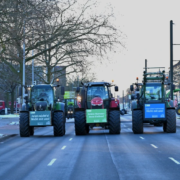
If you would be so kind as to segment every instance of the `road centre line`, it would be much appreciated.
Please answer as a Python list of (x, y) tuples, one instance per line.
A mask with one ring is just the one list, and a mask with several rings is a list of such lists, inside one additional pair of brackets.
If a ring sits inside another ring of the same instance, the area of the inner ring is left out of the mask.
[(60, 149), (64, 150), (66, 147), (67, 146), (64, 146)]
[(156, 145), (151, 144), (152, 147), (157, 148), (159, 147), (154, 146)]
[(170, 159), (174, 162), (179, 165), (180, 163), (178, 161), (171, 157), (168, 158)]
[(52, 159), (48, 165), (46, 166), (51, 166), (56, 160), (57, 159)]
[(144, 138), (140, 136), (141, 139), (145, 139)]
[(74, 138), (70, 138), (69, 141), (70, 141)]

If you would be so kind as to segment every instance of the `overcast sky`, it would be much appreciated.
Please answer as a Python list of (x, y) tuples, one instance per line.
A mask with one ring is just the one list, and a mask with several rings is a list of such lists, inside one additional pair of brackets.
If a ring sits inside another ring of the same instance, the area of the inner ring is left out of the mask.
[[(97, 80), (101, 80), (110, 81), (114, 79), (120, 90), (120, 95), (122, 94), (122, 90), (126, 90), (129, 86), (131, 84), (136, 81), (135, 80), (138, 76), (141, 82), (145, 60), (146, 58), (148, 61), (148, 67), (164, 67), (167, 72), (169, 67), (170, 61), (170, 44), (169, 46), (170, 21), (171, 19), (175, 23), (174, 27), (174, 43), (180, 43), (180, 1), (176, 0), (101, 0), (101, 6), (97, 7), (101, 10), (106, 7), (111, 5), (113, 7), (114, 17), (114, 22), (119, 29), (127, 36), (125, 42), (126, 50), (119, 46), (115, 53), (110, 51), (108, 54), (111, 61), (108, 63), (98, 64), (98, 68), (95, 69), (97, 76)], [(180, 59), (180, 46), (174, 46), (174, 59)]]

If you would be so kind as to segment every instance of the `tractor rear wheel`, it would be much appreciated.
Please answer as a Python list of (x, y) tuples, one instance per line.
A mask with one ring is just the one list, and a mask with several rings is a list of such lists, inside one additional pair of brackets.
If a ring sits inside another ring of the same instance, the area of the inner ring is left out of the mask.
[(77, 113), (76, 111), (74, 115), (75, 121), (75, 131), (76, 135), (86, 135), (88, 130), (87, 128), (86, 121), (85, 112), (83, 111), (77, 111)]
[(29, 119), (29, 113), (27, 112), (24, 112), (20, 113), (20, 121), (19, 119), (20, 123), (19, 121), (20, 136), (23, 137), (29, 137), (30, 136), (30, 132)]
[(54, 136), (63, 136), (65, 134), (64, 123), (65, 123), (64, 120), (64, 116), (63, 112), (54, 112), (53, 120), (54, 130)]
[(143, 134), (143, 117), (142, 110), (133, 110), (132, 117), (132, 129), (135, 135), (136, 134)]
[(120, 121), (120, 111), (116, 110), (113, 110), (109, 112), (109, 133), (112, 134), (120, 134), (120, 129), (121, 131), (120, 124), (121, 126)]
[(176, 116), (175, 109), (167, 109), (167, 124), (166, 122), (167, 126), (166, 124), (167, 128), (166, 126), (166, 132), (169, 133), (176, 133)]

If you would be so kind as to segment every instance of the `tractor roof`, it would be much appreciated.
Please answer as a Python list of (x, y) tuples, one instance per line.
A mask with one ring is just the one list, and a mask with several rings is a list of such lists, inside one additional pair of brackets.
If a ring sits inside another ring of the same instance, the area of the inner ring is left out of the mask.
[(105, 85), (110, 87), (111, 85), (112, 87), (112, 84), (108, 82), (88, 82), (90, 83), (86, 83), (85, 86), (100, 86)]

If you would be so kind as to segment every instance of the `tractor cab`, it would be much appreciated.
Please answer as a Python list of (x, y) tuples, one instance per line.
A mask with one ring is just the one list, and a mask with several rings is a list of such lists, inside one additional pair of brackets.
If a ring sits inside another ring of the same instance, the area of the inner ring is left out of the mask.
[(164, 99), (163, 99), (165, 91), (164, 93), (163, 90), (162, 83), (146, 83), (144, 87), (145, 88), (144, 91), (144, 101), (148, 103), (151, 102), (163, 102)]
[(34, 109), (38, 111), (39, 110), (49, 110), (53, 107), (53, 103), (54, 95), (53, 87), (49, 85), (36, 85), (38, 86), (33, 86), (31, 90), (31, 101), (34, 108)]
[(103, 86), (102, 85), (98, 86), (96, 85), (94, 86), (88, 86), (87, 91), (87, 108), (90, 109), (102, 109), (106, 108), (105, 109), (109, 108), (110, 97), (111, 93), (110, 94), (110, 89), (107, 85)]

